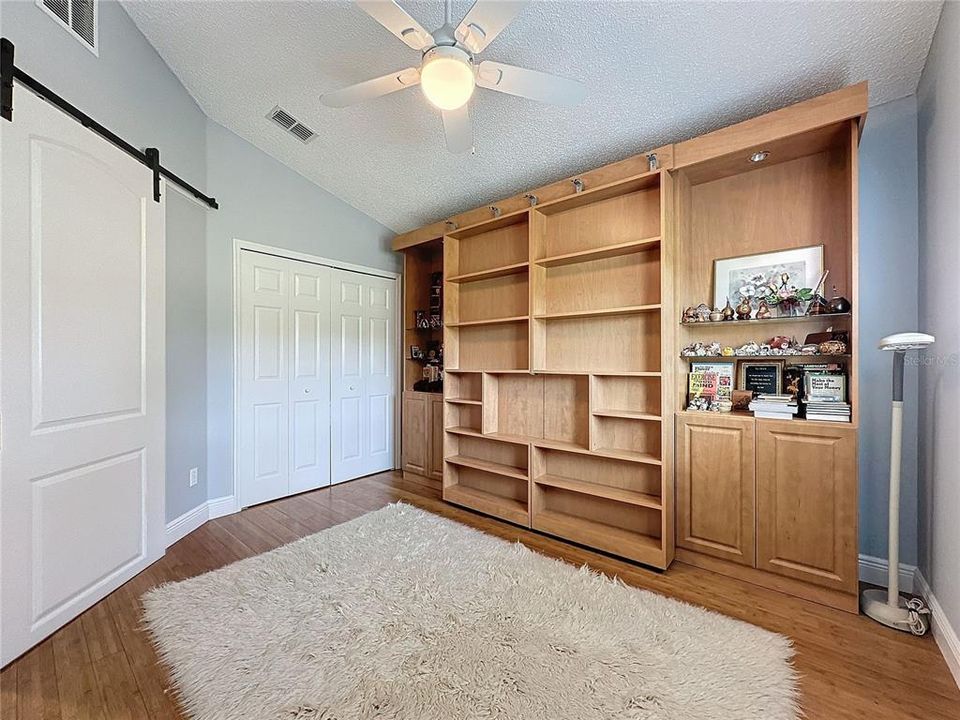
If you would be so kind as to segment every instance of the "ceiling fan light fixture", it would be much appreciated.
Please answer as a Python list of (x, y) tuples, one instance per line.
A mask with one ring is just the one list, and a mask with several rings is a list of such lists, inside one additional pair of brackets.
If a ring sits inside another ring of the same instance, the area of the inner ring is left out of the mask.
[(449, 111), (458, 109), (467, 103), (474, 92), (476, 79), (473, 65), (469, 55), (459, 48), (448, 46), (437, 46), (424, 55), (420, 73), (420, 85), (427, 100), (440, 109)]

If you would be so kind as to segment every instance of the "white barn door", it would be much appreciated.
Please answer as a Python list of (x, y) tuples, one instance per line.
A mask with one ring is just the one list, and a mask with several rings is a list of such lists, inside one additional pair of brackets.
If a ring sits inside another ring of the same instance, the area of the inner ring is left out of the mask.
[(334, 334), (333, 374), (331, 410), (333, 477), (335, 483), (395, 468), (393, 427), (394, 428), (396, 392), (396, 280), (334, 269), (331, 302)]
[(164, 207), (152, 199), (152, 175), (147, 168), (27, 91), (20, 90), (14, 122), (0, 122), (0, 440), (0, 663), (5, 665), (164, 554)]
[(248, 506), (330, 484), (329, 439), (330, 336), (329, 271), (327, 267), (251, 251), (240, 252), (240, 377), (238, 407), (238, 449), (241, 505)]

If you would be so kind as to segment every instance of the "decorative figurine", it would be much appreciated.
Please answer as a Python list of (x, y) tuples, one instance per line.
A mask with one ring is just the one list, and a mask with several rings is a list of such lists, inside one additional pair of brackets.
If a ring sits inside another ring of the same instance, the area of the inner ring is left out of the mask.
[(758, 305), (756, 315), (756, 319), (769, 319), (772, 314), (769, 307), (764, 299), (761, 299)]
[(760, 349), (758, 343), (750, 341), (741, 346), (734, 351), (736, 356), (750, 356), (757, 355)]
[(695, 312), (696, 312), (698, 322), (708, 322), (710, 318), (711, 309), (704, 303), (700, 303), (696, 308)]
[(729, 296), (726, 299), (726, 304), (722, 311), (722, 321), (730, 321), (734, 320), (735, 312), (733, 308), (730, 303)]
[(815, 355), (819, 353), (819, 347), (817, 344), (809, 343), (801, 346), (798, 354), (805, 355)]
[(737, 320), (749, 320), (752, 312), (752, 308), (748, 298), (744, 297), (737, 306), (736, 311)]
[(727, 357), (734, 356), (734, 348), (730, 346), (724, 346), (721, 351), (721, 356)]
[(683, 311), (682, 316), (682, 323), (692, 323), (697, 322), (697, 317), (695, 308), (693, 306), (689, 306)]
[(723, 315), (720, 310), (716, 308), (710, 312), (709, 318), (711, 322), (719, 322), (723, 320)]

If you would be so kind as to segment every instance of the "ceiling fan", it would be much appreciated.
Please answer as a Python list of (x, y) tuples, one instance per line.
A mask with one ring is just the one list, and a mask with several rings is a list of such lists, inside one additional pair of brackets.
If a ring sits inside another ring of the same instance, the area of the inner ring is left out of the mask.
[(484, 50), (527, 4), (529, 0), (477, 0), (460, 23), (455, 27), (451, 20), (451, 0), (445, 0), (445, 24), (431, 33), (426, 30), (393, 0), (356, 0), (357, 5), (409, 47), (422, 53), (420, 65), (362, 82), (321, 96), (321, 103), (333, 107), (344, 107), (419, 85), (428, 101), (441, 110), (447, 147), (451, 152), (460, 153), (473, 149), (473, 132), (467, 105), (476, 86), (544, 102), (562, 105), (575, 105), (585, 97), (585, 86), (580, 82), (533, 70), (487, 60), (477, 63), (475, 56)]

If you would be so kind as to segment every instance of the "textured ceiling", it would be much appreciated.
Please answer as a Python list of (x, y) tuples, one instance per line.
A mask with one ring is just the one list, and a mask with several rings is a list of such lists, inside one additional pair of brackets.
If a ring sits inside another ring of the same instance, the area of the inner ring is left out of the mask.
[[(314, 182), (398, 233), (656, 146), (684, 139), (863, 79), (869, 80), (871, 106), (914, 93), (939, 17), (941, 2), (534, 2), (479, 56), (581, 79), (589, 86), (586, 102), (573, 109), (558, 108), (480, 89), (471, 101), (476, 154), (456, 156), (446, 152), (439, 115), (414, 88), (347, 109), (326, 108), (317, 101), (320, 93), (417, 64), (420, 57), (349, 2), (125, 1), (128, 13), (209, 116)], [(319, 134), (305, 146), (264, 117), (278, 103)], [(400, 3), (429, 30), (442, 24), (443, 2), (405, 2)], [(463, 17), (471, 3), (454, 1), (453, 19)]]

